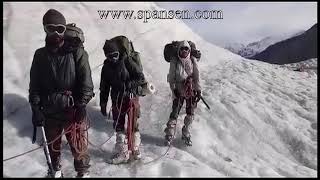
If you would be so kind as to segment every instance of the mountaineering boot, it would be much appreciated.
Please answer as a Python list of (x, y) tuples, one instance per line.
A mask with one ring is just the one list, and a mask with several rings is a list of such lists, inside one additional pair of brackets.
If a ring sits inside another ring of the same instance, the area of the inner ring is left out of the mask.
[(112, 157), (110, 161), (112, 161), (109, 163), (116, 164), (127, 163), (129, 159), (129, 154), (127, 141), (126, 136), (123, 132), (117, 132), (116, 139), (115, 149), (115, 153)]
[(90, 178), (89, 172), (83, 172), (85, 173), (79, 172), (78, 173), (76, 177), (77, 178)]
[(167, 126), (164, 131), (166, 135), (165, 136), (165, 145), (169, 146), (174, 138), (176, 127), (177, 120), (175, 119), (169, 119), (168, 123), (167, 121)]
[(46, 178), (63, 178), (63, 174), (61, 170), (55, 171), (54, 170), (52, 174), (51, 171), (52, 170), (48, 170), (48, 172)]
[(165, 146), (170, 146), (172, 141), (173, 141), (174, 137), (171, 135), (166, 135), (165, 138), (165, 143), (164, 141)]
[(133, 153), (133, 157), (136, 161), (137, 160), (141, 159), (141, 154), (139, 148), (139, 147), (141, 143), (141, 136), (139, 132), (140, 131), (136, 131), (134, 134), (134, 142)]
[(182, 140), (184, 140), (184, 143), (188, 146), (192, 146), (191, 136), (187, 137), (183, 135), (182, 136)]
[(185, 119), (184, 120), (184, 126), (182, 128), (182, 140), (184, 140), (185, 144), (189, 146), (192, 146), (191, 135), (190, 131), (191, 127), (191, 124), (193, 120), (193, 115), (186, 115)]

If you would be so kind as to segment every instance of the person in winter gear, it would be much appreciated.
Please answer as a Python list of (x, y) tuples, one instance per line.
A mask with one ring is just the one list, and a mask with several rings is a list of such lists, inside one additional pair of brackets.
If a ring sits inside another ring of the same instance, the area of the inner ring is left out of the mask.
[(170, 115), (169, 120), (165, 129), (165, 138), (168, 145), (173, 140), (176, 130), (176, 126), (178, 115), (185, 100), (186, 102), (186, 116), (184, 119), (184, 125), (182, 129), (182, 138), (187, 145), (192, 145), (191, 138), (190, 130), (192, 122), (194, 118), (194, 110), (196, 106), (196, 102), (200, 100), (201, 94), (201, 89), (199, 81), (199, 71), (196, 58), (191, 55), (191, 48), (188, 41), (182, 41), (179, 45), (177, 53), (177, 56), (173, 56), (170, 61), (170, 66), (169, 73), (167, 77), (167, 81), (169, 82), (170, 88), (173, 94), (173, 98), (172, 111)]
[[(128, 149), (128, 137), (126, 137), (125, 128), (125, 118), (128, 113), (128, 109), (130, 105), (130, 102), (133, 102), (135, 107), (135, 111), (136, 118), (140, 118), (140, 112), (139, 95), (137, 91), (138, 87), (147, 84), (143, 73), (141, 64), (139, 64), (140, 60), (137, 62), (133, 61), (130, 50), (123, 46), (123, 44), (128, 45), (129, 41), (125, 36), (117, 36), (110, 40), (106, 40), (103, 50), (106, 57), (101, 73), (100, 92), (100, 106), (102, 115), (107, 116), (107, 105), (109, 94), (111, 95), (112, 104), (113, 126), (116, 132), (116, 136), (115, 153), (111, 159), (112, 164), (126, 163), (129, 159), (130, 155)], [(140, 135), (138, 127), (138, 122), (136, 122), (134, 128), (134, 134), (133, 132), (134, 142), (132, 156), (136, 159), (140, 159), (141, 156), (139, 148), (141, 140), (140, 139)], [(119, 41), (123, 42), (127, 43), (119, 43)]]
[[(61, 152), (61, 135), (63, 131), (71, 125), (82, 123), (86, 120), (86, 105), (91, 100), (94, 95), (93, 90), (93, 85), (90, 67), (88, 60), (88, 55), (84, 48), (79, 48), (73, 51), (69, 51), (64, 42), (64, 34), (66, 30), (66, 21), (63, 15), (56, 10), (50, 9), (43, 15), (43, 24), (46, 34), (45, 43), (45, 47), (36, 50), (34, 56), (30, 71), (29, 100), (32, 111), (32, 121), (35, 126), (44, 126), (48, 142), (49, 143), (56, 139), (56, 141), (49, 146), (49, 150), (54, 170), (53, 175), (62, 176), (60, 160)], [(71, 149), (74, 160), (74, 168), (78, 173), (78, 177), (88, 173), (90, 158), (87, 151), (80, 153), (78, 152), (70, 134), (65, 134)], [(86, 135), (84, 130), (77, 131), (77, 136), (82, 137), (81, 141), (86, 141)]]

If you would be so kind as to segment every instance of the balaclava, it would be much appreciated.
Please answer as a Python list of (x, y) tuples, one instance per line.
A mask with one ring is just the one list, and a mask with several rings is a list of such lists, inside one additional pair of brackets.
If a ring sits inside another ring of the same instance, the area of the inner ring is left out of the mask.
[[(45, 28), (45, 25), (49, 24), (60, 25), (58, 24), (66, 26), (66, 20), (64, 16), (58, 11), (54, 9), (50, 9), (44, 14), (43, 19), (43, 25)], [(56, 33), (50, 33), (46, 32), (47, 36), (46, 37), (46, 42), (49, 46), (54, 47), (60, 47), (63, 43), (64, 32), (60, 34)]]
[(106, 40), (105, 44), (103, 48), (105, 56), (106, 56), (107, 60), (113, 63), (115, 63), (119, 62), (120, 54), (119, 49), (116, 43), (109, 40)]
[(179, 48), (178, 52), (178, 56), (182, 64), (184, 69), (188, 76), (192, 74), (193, 70), (192, 71), (193, 67), (190, 57), (191, 49), (191, 48), (188, 42), (188, 41), (185, 40), (181, 42)]
[(178, 52), (178, 56), (180, 60), (183, 60), (190, 57), (190, 53), (191, 49), (189, 43), (185, 40), (186, 41), (182, 41), (180, 44)]

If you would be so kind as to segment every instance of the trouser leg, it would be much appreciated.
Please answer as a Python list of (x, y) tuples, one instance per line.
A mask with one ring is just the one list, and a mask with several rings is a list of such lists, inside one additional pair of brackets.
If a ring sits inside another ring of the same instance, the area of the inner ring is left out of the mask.
[[(62, 124), (53, 119), (48, 119), (45, 123), (44, 130), (45, 128), (46, 138), (48, 143), (51, 143), (48, 147), (51, 160), (53, 168), (56, 171), (61, 170), (61, 163), (60, 165), (61, 159), (61, 141), (62, 137), (61, 136), (63, 129), (63, 128)], [(51, 142), (54, 140), (55, 140), (53, 143)]]
[(115, 132), (124, 131), (125, 129), (125, 115), (124, 106), (121, 107), (121, 111), (120, 113), (120, 108), (115, 105), (112, 106), (113, 122), (114, 120), (113, 124), (113, 128), (117, 131)]
[(190, 129), (191, 131), (191, 125), (193, 121), (194, 117), (194, 111), (195, 107), (191, 99), (191, 98), (186, 100), (186, 114), (187, 114), (184, 119), (184, 125), (182, 129), (182, 135), (185, 137), (190, 138), (191, 136)]
[[(90, 164), (90, 157), (88, 151), (87, 140), (88, 140), (86, 127), (82, 127), (82, 126), (77, 129), (76, 128), (76, 135), (77, 137), (76, 141), (72, 138), (76, 138), (71, 136), (75, 134), (68, 133), (66, 134), (66, 138), (70, 147), (72, 154), (74, 158), (74, 165), (75, 171), (76, 171), (80, 174), (82, 174), (88, 172), (89, 172)], [(75, 123), (77, 122), (68, 121), (70, 122), (66, 124), (65, 129), (65, 130), (71, 125), (80, 125)]]
[(139, 123), (138, 121), (140, 117), (140, 108), (139, 97), (136, 97), (132, 99), (136, 109), (135, 108), (136, 119), (135, 117), (134, 128), (134, 147), (133, 145), (134, 151), (139, 151), (139, 147), (141, 143), (141, 136), (139, 130)]
[(182, 98), (177, 98), (173, 100), (172, 109), (172, 111), (170, 115), (169, 120), (168, 120), (166, 129), (164, 131), (166, 135), (166, 138), (171, 138), (175, 135), (177, 120), (178, 116), (182, 106), (183, 106), (184, 99), (181, 97)]

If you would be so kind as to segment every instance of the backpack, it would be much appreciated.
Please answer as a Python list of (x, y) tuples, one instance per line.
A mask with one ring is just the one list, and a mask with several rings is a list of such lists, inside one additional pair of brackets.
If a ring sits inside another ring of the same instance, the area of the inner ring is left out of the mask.
[(81, 28), (77, 27), (75, 23), (70, 23), (66, 25), (66, 30), (64, 34), (64, 48), (67, 52), (71, 52), (73, 54), (73, 58), (76, 65), (77, 63), (77, 50), (80, 48), (84, 49), (83, 43), (85, 42), (84, 33)]
[(66, 30), (64, 36), (64, 40), (66, 45), (65, 47), (70, 51), (74, 51), (81, 47), (83, 47), (83, 44), (85, 40), (83, 30), (78, 27), (77, 27), (75, 23), (70, 23), (66, 25)]
[(133, 46), (132, 41), (131, 41), (125, 36), (119, 35), (121, 36), (117, 36), (109, 40), (107, 40), (106, 39), (105, 44), (103, 49), (105, 49), (107, 43), (116, 43), (118, 46), (120, 50), (120, 54), (122, 53), (126, 53), (129, 58), (127, 59), (130, 61), (134, 61), (137, 66), (137, 70), (141, 72), (143, 71), (143, 68), (141, 63), (140, 54), (139, 52), (135, 51)]
[[(165, 58), (166, 62), (171, 62), (169, 61), (173, 58), (178, 58), (177, 56), (179, 44), (183, 41), (172, 41), (172, 42), (165, 45), (164, 50), (164, 60)], [(195, 57), (199, 61), (201, 57), (201, 55), (200, 51), (196, 49), (195, 43), (191, 41), (188, 41), (189, 44), (191, 48), (191, 55)]]

